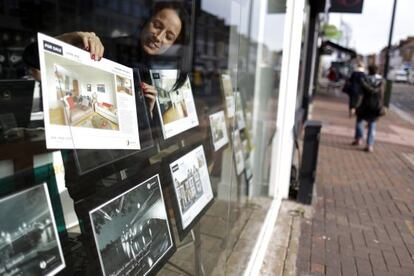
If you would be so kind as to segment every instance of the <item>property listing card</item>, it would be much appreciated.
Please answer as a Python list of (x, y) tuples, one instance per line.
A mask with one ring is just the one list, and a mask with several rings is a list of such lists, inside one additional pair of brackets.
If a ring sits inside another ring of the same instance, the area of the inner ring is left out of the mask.
[(233, 133), (233, 145), (234, 159), (236, 170), (237, 175), (239, 175), (244, 171), (245, 167), (243, 149), (243, 145), (240, 136), (240, 132), (239, 130), (235, 130)]
[(178, 70), (151, 70), (152, 81), (158, 92), (157, 102), (157, 106), (160, 116), (163, 135), (164, 139), (169, 138), (193, 127), (198, 126), (199, 123), (189, 78), (187, 76), (184, 83), (177, 88), (176, 85), (178, 74)]
[(90, 58), (90, 53), (56, 39), (39, 33), (38, 38), (38, 43), (41, 73), (46, 141), (47, 148), (106, 149), (140, 149), (137, 115), (135, 100), (135, 95), (132, 69), (106, 59), (95, 61)]
[(211, 132), (213, 142), (214, 150), (216, 151), (226, 145), (229, 141), (225, 119), (224, 111), (219, 111), (209, 116)]
[(233, 118), (235, 114), (235, 98), (233, 94), (233, 88), (230, 75), (226, 74), (222, 74), (221, 77), (221, 84), (225, 99), (227, 116), (229, 118)]
[(65, 268), (65, 263), (50, 199), (46, 183), (42, 184), (12, 195), (0, 199), (0, 275), (45, 275), (49, 276), (54, 275)]
[(170, 168), (174, 186), (174, 191), (178, 203), (181, 226), (183, 230), (187, 228), (213, 199), (213, 194), (206, 161), (203, 146), (201, 145), (170, 164)]
[(241, 130), (245, 128), (246, 124), (245, 120), (243, 107), (242, 102), (242, 100), (240, 92), (236, 91), (238, 92), (235, 92), (235, 107), (236, 125), (236, 129)]
[(169, 253), (174, 250), (174, 246), (171, 229), (169, 224), (160, 182), (158, 174), (119, 195), (89, 212), (95, 240), (103, 275), (113, 276), (120, 275), (155, 275), (155, 270), (169, 257)]

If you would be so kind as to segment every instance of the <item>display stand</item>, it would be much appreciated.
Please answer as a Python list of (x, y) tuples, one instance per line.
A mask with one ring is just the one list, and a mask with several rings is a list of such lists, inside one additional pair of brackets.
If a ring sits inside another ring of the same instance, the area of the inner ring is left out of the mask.
[(195, 275), (198, 276), (204, 276), (205, 274), (204, 265), (203, 267), (201, 252), (201, 242), (200, 225), (196, 224), (191, 233), (194, 240), (194, 246), (195, 252), (194, 256), (195, 266)]
[[(205, 275), (205, 271), (204, 266), (202, 262), (201, 249), (201, 242), (200, 227), (198, 223), (190, 232), (191, 236), (191, 240), (181, 244), (176, 247), (177, 251), (179, 251), (184, 249), (192, 245), (194, 245), (194, 262), (195, 268), (194, 266), (195, 272), (194, 276), (203, 276)], [(171, 266), (183, 273), (187, 275), (192, 276), (193, 274), (175, 264), (170, 261), (166, 262)]]

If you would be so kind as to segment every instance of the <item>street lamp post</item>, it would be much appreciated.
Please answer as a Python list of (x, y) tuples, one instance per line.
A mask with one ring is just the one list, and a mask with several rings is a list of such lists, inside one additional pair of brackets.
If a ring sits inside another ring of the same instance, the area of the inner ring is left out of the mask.
[(390, 49), (392, 45), (392, 39), (394, 24), (395, 15), (397, 0), (394, 0), (393, 9), (392, 13), (390, 29), (389, 33), (388, 46), (386, 49), (385, 53), (384, 74), (384, 78), (386, 79), (386, 83), (384, 97), (384, 106), (389, 107), (391, 97), (392, 89), (392, 81), (388, 79), (389, 62), (390, 50)]

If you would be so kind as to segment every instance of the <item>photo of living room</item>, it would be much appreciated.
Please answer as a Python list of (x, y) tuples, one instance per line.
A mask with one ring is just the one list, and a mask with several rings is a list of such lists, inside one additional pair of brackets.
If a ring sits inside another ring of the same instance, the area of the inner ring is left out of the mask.
[(132, 82), (130, 79), (122, 77), (118, 75), (116, 75), (116, 91), (119, 93), (124, 93), (130, 96), (132, 96)]
[(157, 86), (158, 94), (158, 99), (162, 116), (163, 123), (166, 124), (185, 118), (188, 116), (186, 101), (185, 96), (185, 90), (191, 89), (187, 80), (183, 86), (176, 90), (171, 91), (171, 90), (175, 83), (175, 79), (164, 79), (160, 81), (161, 85)]
[(88, 66), (79, 66), (79, 64), (59, 56), (45, 52), (46, 73), (49, 80), (53, 80), (48, 83), (47, 95), (49, 106), (49, 123), (55, 125), (66, 125), (74, 127), (78, 127), (113, 130), (119, 130), (119, 126), (117, 108), (115, 78), (113, 74)]

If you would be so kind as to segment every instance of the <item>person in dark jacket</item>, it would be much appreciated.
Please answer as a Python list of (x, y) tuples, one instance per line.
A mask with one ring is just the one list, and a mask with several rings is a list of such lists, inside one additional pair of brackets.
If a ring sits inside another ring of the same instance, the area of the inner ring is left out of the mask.
[(351, 117), (355, 115), (356, 108), (358, 99), (358, 97), (361, 93), (361, 79), (365, 78), (366, 74), (365, 73), (365, 67), (363, 62), (359, 61), (358, 62), (357, 67), (355, 71), (353, 72), (352, 73), (349, 79), (347, 84), (347, 88), (345, 92), (348, 94), (349, 98), (349, 116)]
[(376, 123), (382, 112), (383, 106), (382, 88), (383, 80), (381, 76), (377, 74), (377, 67), (371, 64), (368, 68), (368, 75), (360, 79), (360, 83), (361, 91), (358, 97), (356, 108), (356, 119), (355, 136), (352, 145), (358, 145), (360, 144), (364, 134), (364, 121), (366, 121), (368, 125), (367, 143), (365, 150), (368, 152), (373, 152), (375, 140), (376, 127)]

